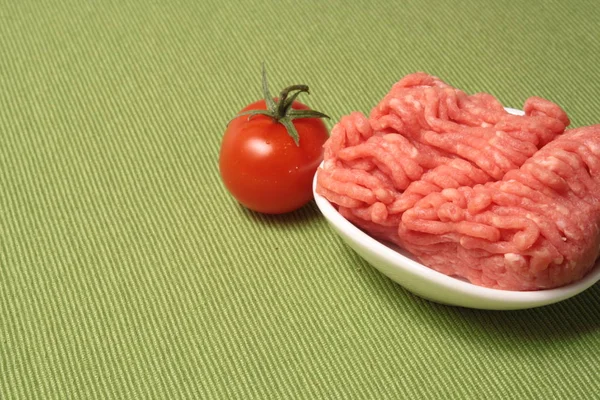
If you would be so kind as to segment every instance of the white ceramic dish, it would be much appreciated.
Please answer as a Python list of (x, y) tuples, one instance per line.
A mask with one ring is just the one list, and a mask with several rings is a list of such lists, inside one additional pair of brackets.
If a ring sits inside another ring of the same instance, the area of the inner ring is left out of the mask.
[[(393, 246), (376, 240), (358, 228), (339, 214), (328, 200), (316, 193), (316, 174), (313, 184), (314, 197), (318, 207), (330, 225), (350, 247), (370, 264), (390, 278), (418, 296), (440, 303), (457, 306), (480, 309), (509, 310), (532, 308), (556, 303), (574, 296), (586, 290), (600, 280), (600, 262), (580, 281), (560, 288), (536, 291), (510, 291), (486, 288), (440, 273), (423, 265), (412, 259), (410, 254), (403, 252)], [(506, 109), (510, 112), (517, 114), (523, 113), (517, 110)]]

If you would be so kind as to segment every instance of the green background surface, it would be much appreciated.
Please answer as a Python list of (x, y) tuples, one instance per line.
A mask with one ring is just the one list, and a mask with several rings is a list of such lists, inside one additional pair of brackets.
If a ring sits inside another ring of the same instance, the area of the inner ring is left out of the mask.
[(564, 106), (576, 126), (600, 123), (600, 9), (595, 1), (384, 1), (245, 1), (202, 0), (50, 1), (0, 0), (0, 399), (135, 399), (139, 398), (270, 399), (497, 398), (582, 399), (600, 397), (600, 285), (557, 305), (522, 311), (494, 312), (447, 307), (420, 299), (378, 273), (343, 244), (312, 204), (290, 215), (274, 217), (256, 214), (239, 207), (222, 186), (217, 169), (219, 144), (227, 121), (244, 105), (260, 97), (260, 62), (267, 61), (273, 91), (291, 83), (309, 83), (313, 93), (303, 101), (333, 117), (328, 126), (352, 110), (367, 112), (404, 74), (425, 70), (466, 91), (493, 92), (505, 105), (519, 108), (530, 95), (544, 96)]

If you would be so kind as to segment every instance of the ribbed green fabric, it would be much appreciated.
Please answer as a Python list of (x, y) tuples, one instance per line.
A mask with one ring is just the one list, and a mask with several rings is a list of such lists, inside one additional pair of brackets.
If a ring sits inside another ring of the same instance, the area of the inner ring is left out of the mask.
[(238, 206), (221, 184), (217, 166), (220, 139), (227, 121), (244, 105), (260, 97), (260, 62), (266, 60), (273, 92), (290, 83), (308, 83), (313, 94), (303, 100), (337, 119), (354, 110), (367, 112), (402, 75), (422, 69), (470, 92), (492, 92), (508, 106), (519, 107), (531, 94), (550, 98), (566, 108), (575, 126), (600, 123), (600, 9), (595, 1), (341, 1), (178, 0), (160, 1), (0, 0), (0, 399), (484, 399), (600, 399), (600, 286), (554, 306), (515, 312), (487, 312), (441, 306), (415, 297), (377, 272), (342, 243), (312, 204), (291, 215), (272, 217), (255, 214)]

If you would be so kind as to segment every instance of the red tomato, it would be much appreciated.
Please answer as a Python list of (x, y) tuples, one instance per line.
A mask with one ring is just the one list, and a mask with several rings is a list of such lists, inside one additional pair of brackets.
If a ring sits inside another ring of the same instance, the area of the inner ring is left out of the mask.
[[(313, 177), (323, 157), (323, 145), (328, 137), (328, 131), (323, 121), (318, 118), (294, 118), (293, 123), (298, 133), (299, 141), (297, 145), (284, 126), (271, 117), (264, 115), (241, 115), (230, 121), (223, 138), (220, 153), (219, 166), (222, 179), (227, 189), (245, 207), (262, 213), (279, 214), (296, 210), (313, 199), (312, 186)], [(266, 100), (260, 100), (245, 107), (241, 112), (252, 110), (267, 110)], [(309, 110), (307, 106), (294, 100), (291, 107), (297, 110)]]

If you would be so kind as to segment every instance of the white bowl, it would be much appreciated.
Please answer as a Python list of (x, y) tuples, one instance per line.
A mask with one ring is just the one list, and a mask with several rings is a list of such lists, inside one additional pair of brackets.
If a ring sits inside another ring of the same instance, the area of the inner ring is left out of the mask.
[[(378, 270), (416, 295), (442, 304), (480, 309), (509, 310), (532, 308), (556, 303), (574, 296), (594, 285), (600, 278), (600, 262), (581, 280), (572, 284), (554, 289), (534, 291), (512, 291), (486, 288), (443, 274), (423, 265), (412, 259), (410, 254), (390, 244), (386, 244), (371, 237), (342, 216), (328, 200), (316, 193), (316, 174), (313, 183), (314, 198), (319, 209), (331, 226), (353, 250)], [(510, 113), (521, 114), (518, 110), (507, 109)]]

